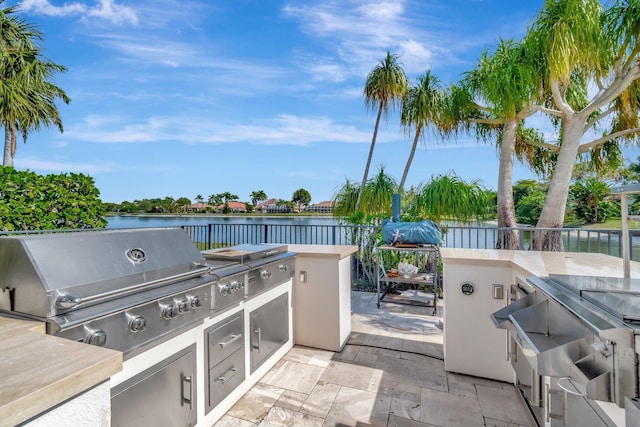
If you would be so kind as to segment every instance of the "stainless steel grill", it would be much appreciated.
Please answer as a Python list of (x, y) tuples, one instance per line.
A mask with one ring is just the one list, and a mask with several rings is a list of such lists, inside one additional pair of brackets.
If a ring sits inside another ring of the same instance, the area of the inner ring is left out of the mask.
[(271, 244), (244, 244), (227, 248), (204, 251), (203, 255), (218, 275), (218, 268), (215, 263), (238, 263), (247, 269), (247, 277), (239, 284), (240, 279), (230, 280), (228, 286), (219, 284), (217, 292), (213, 293), (214, 309), (219, 309), (225, 307), (241, 298), (250, 298), (287, 281), (293, 277), (295, 264), (295, 253), (289, 252), (287, 245)]
[(45, 321), (48, 333), (122, 351), (125, 359), (167, 338), (205, 318), (210, 314), (210, 300), (211, 285), (216, 279), (201, 254), (182, 229), (134, 229), (0, 237), (0, 286), (9, 296), (0, 305), (0, 310), (9, 315)]

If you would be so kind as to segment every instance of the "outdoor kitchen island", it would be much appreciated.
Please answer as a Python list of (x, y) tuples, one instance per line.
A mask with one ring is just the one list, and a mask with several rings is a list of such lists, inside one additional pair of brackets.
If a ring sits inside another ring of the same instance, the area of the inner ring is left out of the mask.
[[(586, 253), (459, 249), (442, 248), (441, 252), (444, 276), (444, 340), (445, 370), (513, 383), (520, 389), (538, 424), (542, 426), (637, 426), (640, 420), (637, 404), (637, 385), (640, 380), (636, 363), (640, 349), (636, 325), (615, 318), (583, 298), (582, 291), (571, 294), (561, 285), (536, 284), (556, 277), (581, 281), (589, 291), (605, 277), (624, 284), (622, 259), (606, 255)], [(631, 282), (640, 280), (640, 264), (631, 262)], [(602, 287), (599, 294), (609, 297), (613, 290)], [(623, 294), (633, 296), (633, 282)]]
[(359, 250), (357, 246), (345, 245), (289, 245), (289, 250), (297, 253), (293, 290), (294, 342), (299, 345), (333, 351), (341, 351), (351, 334), (351, 255)]

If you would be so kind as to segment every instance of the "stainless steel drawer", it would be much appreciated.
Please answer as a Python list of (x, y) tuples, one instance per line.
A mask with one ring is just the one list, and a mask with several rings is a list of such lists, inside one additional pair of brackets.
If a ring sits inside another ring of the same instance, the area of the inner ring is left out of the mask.
[(208, 365), (210, 369), (244, 346), (243, 317), (243, 310), (241, 312), (220, 324), (213, 326), (213, 330), (208, 331), (207, 335), (208, 355)]
[(212, 368), (209, 372), (207, 412), (217, 405), (235, 389), (239, 385), (245, 380), (245, 374), (244, 351), (240, 348), (236, 352)]

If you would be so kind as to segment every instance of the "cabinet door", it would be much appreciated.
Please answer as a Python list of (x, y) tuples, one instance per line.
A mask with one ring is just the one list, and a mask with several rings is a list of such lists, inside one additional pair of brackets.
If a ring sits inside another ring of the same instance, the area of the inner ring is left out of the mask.
[(111, 391), (112, 420), (111, 425), (115, 427), (128, 426), (136, 427), (143, 426), (169, 427), (180, 426), (192, 426), (196, 424), (196, 354), (195, 344), (181, 351), (123, 383), (115, 387)]
[(250, 353), (251, 365), (251, 373), (253, 373), (258, 367), (284, 344), (288, 341), (289, 335), (289, 304), (288, 293), (286, 293), (250, 313), (251, 355)]

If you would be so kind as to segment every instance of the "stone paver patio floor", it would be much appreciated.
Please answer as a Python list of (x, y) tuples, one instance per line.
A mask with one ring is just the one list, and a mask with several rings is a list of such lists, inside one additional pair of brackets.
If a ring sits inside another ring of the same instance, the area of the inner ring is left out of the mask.
[(353, 291), (352, 296), (352, 334), (346, 346), (340, 353), (298, 346), (292, 349), (216, 423), (214, 427), (289, 426), (334, 426), (338, 427), (391, 426), (395, 427), (442, 426), (483, 426), (508, 427), (533, 426), (527, 410), (512, 384), (447, 372), (444, 368), (442, 344), (441, 316), (430, 316), (432, 308), (416, 305), (398, 304), (383, 301), (378, 310), (376, 294)]

